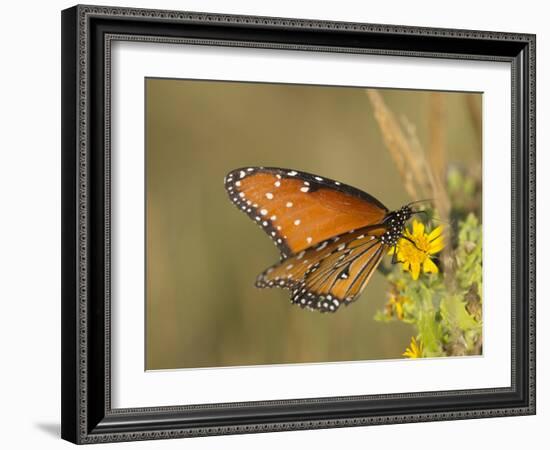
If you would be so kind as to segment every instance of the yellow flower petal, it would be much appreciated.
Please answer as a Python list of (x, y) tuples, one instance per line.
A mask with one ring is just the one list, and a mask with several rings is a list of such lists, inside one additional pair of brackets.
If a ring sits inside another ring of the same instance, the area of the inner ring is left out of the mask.
[(441, 236), (436, 238), (436, 239), (429, 243), (428, 248), (428, 250), (427, 250), (429, 254), (434, 254), (440, 252), (444, 247), (444, 241), (443, 236)]
[(397, 318), (400, 320), (402, 320), (404, 315), (403, 312), (403, 308), (402, 304), (398, 302), (398, 303), (395, 304), (395, 309)]
[(443, 230), (443, 226), (439, 225), (429, 233), (428, 238), (429, 241), (431, 241), (438, 237), (442, 235)]
[(411, 339), (410, 345), (402, 355), (411, 358), (418, 358), (422, 357), (423, 351), (423, 345), (421, 341), (419, 342), (415, 340), (417, 339), (413, 336)]
[(444, 247), (443, 231), (443, 227), (440, 225), (430, 232), (428, 236), (428, 240), (429, 244), (427, 249), (428, 253), (433, 254), (437, 253), (443, 249)]
[(413, 279), (413, 280), (417, 280), (419, 278), (420, 270), (420, 262), (416, 261), (413, 261), (410, 263), (411, 275)]
[(413, 236), (421, 236), (424, 232), (424, 228), (425, 230), (424, 224), (415, 220), (413, 222), (413, 233), (412, 231)]
[(423, 265), (423, 269), (424, 273), (438, 273), (439, 270), (437, 266), (431, 259), (427, 258), (424, 262)]

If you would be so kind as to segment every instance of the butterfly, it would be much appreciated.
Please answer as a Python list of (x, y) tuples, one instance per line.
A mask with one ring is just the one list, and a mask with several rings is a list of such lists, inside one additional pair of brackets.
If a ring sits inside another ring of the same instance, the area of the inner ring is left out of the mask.
[(358, 298), (383, 258), (402, 236), (405, 224), (414, 213), (410, 204), (392, 212), (374, 197), (356, 188), (328, 178), (291, 169), (254, 167), (232, 170), (225, 178), (225, 189), (232, 203), (245, 213), (269, 235), (281, 253), (281, 261), (261, 273), (256, 280), (256, 287), (261, 288), (279, 287), (291, 290), (291, 302), (305, 308), (322, 312), (336, 312), (342, 304), (348, 305)]

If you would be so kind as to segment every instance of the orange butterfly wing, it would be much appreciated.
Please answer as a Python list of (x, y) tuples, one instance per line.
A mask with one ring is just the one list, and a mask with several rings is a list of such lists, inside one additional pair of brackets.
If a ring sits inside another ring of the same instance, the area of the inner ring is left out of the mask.
[(256, 286), (261, 288), (268, 287), (277, 287), (286, 288), (292, 291), (291, 302), (310, 309), (325, 312), (335, 312), (341, 304), (348, 304), (354, 301), (360, 294), (368, 282), (389, 247), (381, 241), (380, 236), (388, 229), (383, 225), (373, 225), (343, 234), (322, 242), (287, 258), (263, 272), (257, 279)]
[(251, 167), (238, 169), (229, 173), (225, 180), (225, 186), (231, 201), (251, 218), (272, 238), (284, 257), (298, 253), (327, 239), (355, 229), (382, 222), (389, 210), (379, 201), (365, 192), (331, 179), (289, 169)]

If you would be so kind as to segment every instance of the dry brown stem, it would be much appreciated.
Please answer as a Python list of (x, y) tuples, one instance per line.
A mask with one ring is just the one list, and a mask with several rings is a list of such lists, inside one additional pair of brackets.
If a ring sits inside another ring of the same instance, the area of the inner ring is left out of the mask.
[(386, 105), (380, 93), (374, 89), (368, 89), (366, 93), (374, 109), (374, 115), (382, 134), (384, 142), (390, 154), (403, 181), (404, 186), (413, 201), (425, 198), (433, 199), (435, 208), (441, 219), (447, 220), (450, 204), (443, 182), (445, 175), (446, 168), (445, 145), (445, 130), (443, 126), (443, 101), (439, 95), (434, 96), (430, 118), (430, 126), (431, 143), (429, 156), (418, 139), (415, 126), (407, 118), (403, 117), (400, 124), (395, 115)]
[[(468, 110), (470, 114), (470, 118), (472, 125), (475, 130), (478, 137), (479, 142), (481, 142), (482, 136), (482, 106), (477, 94), (472, 94), (470, 95), (466, 95), (465, 100), (467, 104)], [(481, 144), (480, 149), (481, 151)]]

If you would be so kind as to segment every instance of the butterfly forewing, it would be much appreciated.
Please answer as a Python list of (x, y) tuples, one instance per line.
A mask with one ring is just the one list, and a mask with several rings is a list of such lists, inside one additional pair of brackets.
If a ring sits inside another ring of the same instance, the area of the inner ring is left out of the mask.
[(291, 301), (301, 306), (325, 312), (335, 312), (342, 303), (348, 304), (355, 300), (365, 286), (387, 250), (387, 246), (381, 242), (380, 237), (387, 228), (382, 225), (374, 225), (365, 227), (355, 231), (348, 232), (322, 242), (285, 259), (278, 264), (268, 269), (257, 278), (256, 287), (282, 287), (292, 290)]
[(273, 240), (285, 257), (295, 254), (335, 236), (370, 225), (381, 223), (388, 212), (387, 208), (375, 198), (364, 192), (352, 187), (330, 179), (288, 169), (251, 167), (238, 169), (228, 174), (225, 181), (225, 186), (231, 200), (237, 207), (248, 214)]

